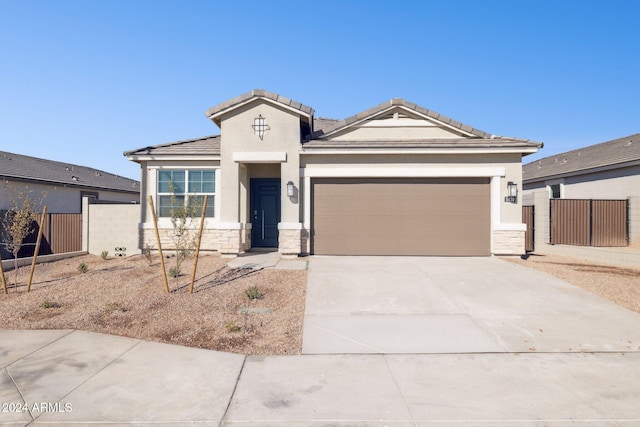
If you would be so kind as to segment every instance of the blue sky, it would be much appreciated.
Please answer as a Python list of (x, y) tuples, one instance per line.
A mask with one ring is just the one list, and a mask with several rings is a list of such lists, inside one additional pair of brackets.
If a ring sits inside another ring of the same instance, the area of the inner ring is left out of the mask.
[(0, 150), (84, 165), (139, 179), (139, 167), (122, 156), (124, 150), (219, 133), (219, 129), (204, 116), (205, 109), (257, 87), (287, 96), (314, 108), (318, 117), (345, 118), (394, 97), (401, 97), (490, 133), (542, 141), (546, 147), (537, 154), (523, 158), (525, 163), (540, 157), (640, 132), (640, 59), (639, 2), (633, 0), (493, 1), (468, 0), (380, 2), (368, 1), (136, 1), (0, 0)]

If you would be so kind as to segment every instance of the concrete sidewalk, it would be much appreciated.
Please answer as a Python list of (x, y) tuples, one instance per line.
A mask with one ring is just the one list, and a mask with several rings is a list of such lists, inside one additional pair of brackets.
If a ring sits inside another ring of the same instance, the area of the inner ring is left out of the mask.
[(25, 331), (0, 331), (0, 426), (115, 426), (124, 425), (147, 426), (283, 426), (422, 426), (445, 425), (486, 426), (533, 426), (548, 425), (631, 426), (640, 424), (640, 353), (533, 354), (330, 355), (249, 357), (86, 332), (65, 330)]

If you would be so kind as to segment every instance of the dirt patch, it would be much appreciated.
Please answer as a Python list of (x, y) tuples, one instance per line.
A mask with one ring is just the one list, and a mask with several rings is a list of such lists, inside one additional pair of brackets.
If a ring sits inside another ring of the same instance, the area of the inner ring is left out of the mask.
[(603, 265), (568, 257), (556, 255), (542, 255), (532, 254), (526, 259), (506, 257), (506, 260), (545, 272), (634, 311), (640, 312), (640, 268), (617, 267), (608, 265)]
[[(87, 255), (37, 266), (31, 290), (27, 295), (25, 282), (28, 277), (28, 267), (19, 268), (19, 283), (17, 287), (10, 286), (8, 296), (0, 291), (0, 325), (7, 329), (78, 329), (188, 346), (253, 355), (278, 354), (301, 354), (306, 282), (306, 271), (229, 269), (225, 260), (216, 255), (202, 256), (198, 264), (198, 273), (193, 295), (188, 292), (192, 265), (186, 262), (178, 281), (169, 277), (171, 293), (165, 294), (159, 262), (151, 265), (143, 257), (113, 258), (105, 260), (98, 256)], [(245, 291), (255, 285), (264, 296), (250, 301)], [(77, 267), (82, 261), (90, 267), (87, 273), (79, 273)], [(274, 310), (252, 310), (238, 313), (241, 308), (273, 308)], [(7, 272), (8, 280), (13, 283), (14, 272)], [(167, 260), (167, 271), (172, 261)]]

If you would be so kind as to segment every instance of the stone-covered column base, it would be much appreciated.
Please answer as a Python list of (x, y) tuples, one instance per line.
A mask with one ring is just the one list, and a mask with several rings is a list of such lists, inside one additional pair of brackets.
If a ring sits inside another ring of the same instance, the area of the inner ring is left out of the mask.
[(247, 234), (250, 233), (251, 225), (242, 223), (229, 223), (227, 224), (217, 224), (213, 227), (215, 228), (216, 240), (218, 246), (218, 250), (223, 258), (234, 258), (249, 248), (250, 244), (250, 234), (247, 238)]
[(303, 251), (303, 249), (306, 245), (306, 234), (302, 228), (302, 223), (278, 223), (279, 237), (278, 239), (279, 243), (278, 252), (285, 258), (297, 258)]
[[(525, 246), (525, 225), (515, 224), (507, 229), (494, 229), (493, 234), (492, 254), (497, 255), (523, 255), (526, 253)], [(515, 228), (522, 228), (520, 229), (513, 229)]]

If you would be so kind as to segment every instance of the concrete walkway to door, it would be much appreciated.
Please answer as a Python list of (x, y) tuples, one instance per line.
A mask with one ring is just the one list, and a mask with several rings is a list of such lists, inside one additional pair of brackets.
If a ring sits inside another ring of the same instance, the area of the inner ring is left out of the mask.
[(346, 257), (314, 256), (310, 257), (302, 354), (380, 353), (483, 353), (506, 352), (627, 352), (640, 350), (640, 315), (549, 275), (496, 258), (387, 257)]

